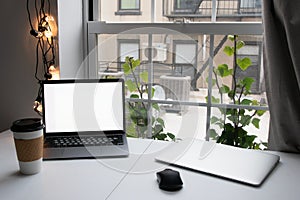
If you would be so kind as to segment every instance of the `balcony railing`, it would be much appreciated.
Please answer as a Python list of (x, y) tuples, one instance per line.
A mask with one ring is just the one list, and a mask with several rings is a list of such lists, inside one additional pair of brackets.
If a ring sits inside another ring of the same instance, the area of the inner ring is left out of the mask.
[[(208, 18), (212, 16), (212, 0), (163, 0), (164, 5), (163, 12), (164, 16), (170, 18)], [(234, 17), (240, 18), (245, 17), (261, 17), (262, 11), (262, 5), (261, 0), (217, 0), (216, 7), (216, 16), (219, 17), (231, 18)]]

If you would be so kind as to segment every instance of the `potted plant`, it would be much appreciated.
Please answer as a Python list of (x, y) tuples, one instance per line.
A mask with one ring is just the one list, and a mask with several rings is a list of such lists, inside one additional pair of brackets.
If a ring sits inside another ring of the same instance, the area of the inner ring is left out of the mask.
[[(129, 97), (132, 99), (140, 99), (140, 101), (128, 101), (129, 117), (132, 123), (127, 127), (127, 132), (128, 136), (135, 137), (140, 137), (144, 138), (147, 137), (148, 124), (150, 120), (147, 118), (149, 117), (148, 112), (151, 108), (154, 114), (152, 115), (151, 134), (153, 139), (162, 140), (175, 140), (175, 136), (171, 133), (167, 132), (167, 133), (164, 132), (165, 124), (163, 118), (159, 117), (160, 109), (159, 105), (157, 103), (153, 103), (149, 104), (142, 100), (144, 96), (148, 94), (148, 73), (149, 72), (145, 71), (139, 74), (139, 76), (136, 75), (136, 71), (140, 66), (140, 60), (132, 57), (126, 57), (123, 66), (124, 75), (130, 76), (131, 74), (132, 78), (125, 81), (126, 88), (130, 94)], [(151, 96), (153, 97), (155, 90), (154, 88), (151, 88)]]
[[(238, 68), (243, 71), (247, 70), (252, 64), (251, 59), (247, 57), (241, 58), (237, 58), (237, 51), (245, 46), (245, 43), (241, 40), (239, 40), (237, 35), (229, 35), (227, 39), (231, 42), (232, 46), (226, 46), (223, 50), (226, 55), (233, 58), (233, 65), (231, 69), (227, 64), (221, 64), (214, 68), (213, 72), (214, 76), (212, 84), (217, 86), (220, 98), (212, 97), (212, 103), (223, 103), (224, 94), (228, 96), (231, 104), (235, 105), (254, 106), (260, 106), (261, 104), (256, 100), (247, 97), (251, 92), (251, 87), (254, 79), (249, 77), (239, 78), (237, 76), (237, 70)], [(258, 129), (260, 126), (260, 117), (266, 112), (263, 110), (258, 110), (242, 108), (218, 108), (221, 114), (221, 118), (216, 116), (211, 117), (211, 124), (218, 126), (222, 133), (217, 133), (216, 129), (210, 129), (209, 131), (211, 138), (215, 139), (219, 143), (245, 148), (254, 149), (263, 149), (268, 144), (256, 140), (257, 136), (249, 133), (245, 128), (251, 125), (251, 124)], [(226, 77), (232, 77), (232, 86), (220, 83), (221, 80)]]

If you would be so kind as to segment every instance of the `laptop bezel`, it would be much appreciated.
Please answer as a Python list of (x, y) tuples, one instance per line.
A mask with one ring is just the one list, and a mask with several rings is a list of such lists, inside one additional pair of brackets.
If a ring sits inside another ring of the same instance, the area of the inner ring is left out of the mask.
[[(124, 79), (118, 78), (114, 78), (112, 79), (71, 79), (51, 80), (46, 80), (42, 81), (42, 88), (43, 94), (42, 105), (43, 111), (44, 135), (44, 139), (45, 137), (54, 136), (60, 136), (89, 135), (94, 135), (92, 134), (99, 135), (100, 132), (101, 133), (105, 135), (108, 134), (122, 134), (126, 135), (126, 129), (125, 124), (126, 126), (125, 113), (125, 98), (124, 83)], [(114, 83), (119, 81), (122, 85), (122, 98), (123, 114), (122, 112), (123, 118), (123, 130), (106, 130), (98, 131), (100, 130), (95, 131), (77, 132), (47, 132), (46, 129), (47, 124), (46, 123), (45, 114), (48, 110), (45, 110), (45, 100), (44, 89), (46, 84), (61, 84), (84, 83)]]

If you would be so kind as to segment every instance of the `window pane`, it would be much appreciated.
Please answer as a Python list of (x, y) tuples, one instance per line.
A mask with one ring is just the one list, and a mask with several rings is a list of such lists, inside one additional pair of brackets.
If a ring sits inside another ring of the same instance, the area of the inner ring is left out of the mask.
[[(196, 22), (213, 21), (215, 16), (217, 21), (262, 21), (262, 5), (261, 0), (214, 0), (203, 0), (169, 0), (155, 1), (153, 5), (151, 0), (126, 0), (112, 1), (99, 0), (100, 10), (100, 21), (115, 22), (150, 22), (154, 19), (154, 22), (187, 22), (191, 23)], [(122, 18), (117, 11), (118, 8), (122, 10), (139, 10), (139, 14), (129, 13), (122, 13)]]
[(120, 9), (139, 9), (139, 0), (119, 0), (120, 2)]
[[(237, 42), (238, 50), (236, 50), (237, 66), (231, 54), (233, 46), (227, 35), (202, 34), (195, 32), (194, 25), (204, 21), (261, 21), (261, 0), (162, 0), (162, 4), (157, 1), (146, 0), (140, 1), (119, 1), (109, 1), (99, 0), (101, 9), (100, 14), (100, 20), (108, 22), (108, 26), (113, 26), (111, 22), (119, 22), (121, 31), (127, 22), (136, 23), (137, 28), (146, 29), (138, 23), (165, 22), (184, 27), (184, 23), (190, 23), (188, 31), (194, 34), (186, 34), (183, 27), (182, 33), (175, 32), (156, 31), (154, 35), (144, 31), (140, 35), (138, 30), (134, 29), (117, 34), (98, 34), (98, 61), (97, 70), (99, 78), (108, 77), (124, 77), (127, 89), (126, 96), (128, 104), (127, 113), (128, 127), (140, 137), (151, 137), (155, 132), (155, 124), (160, 124), (157, 119), (162, 119), (164, 124), (163, 131), (172, 132), (180, 135), (183, 124), (180, 120), (188, 119), (187, 128), (194, 127), (199, 128), (197, 137), (204, 138), (206, 134), (206, 127), (210, 122), (210, 129), (220, 136), (225, 124), (234, 124), (236, 118), (234, 111), (239, 113), (237, 126), (241, 125), (248, 135), (256, 135), (262, 141), (267, 142), (269, 114), (267, 110), (267, 103), (263, 75), (262, 48), (262, 35), (239, 35), (239, 40), (244, 42)], [(126, 56), (141, 60), (139, 66), (135, 68), (134, 74), (123, 69)], [(138, 5), (140, 9), (139, 14), (118, 12), (113, 9), (128, 8), (133, 8)], [(133, 106), (142, 112), (139, 121), (132, 113)], [(113, 33), (119, 32), (115, 25)], [(185, 134), (194, 133), (192, 130)], [(215, 137), (211, 133), (211, 138)], [(191, 122), (196, 117), (195, 121)]]
[[(250, 144), (254, 145), (255, 142), (260, 143), (260, 141), (267, 142), (269, 119), (269, 114), (266, 110), (267, 103), (263, 75), (262, 48), (262, 36), (258, 35), (241, 35), (237, 36), (215, 35), (215, 43), (214, 68), (212, 78), (213, 87), (211, 101), (213, 105), (211, 116), (211, 138), (215, 138), (217, 133), (217, 139), (223, 138), (228, 144), (246, 147)], [(240, 131), (235, 134), (230, 131), (234, 127)], [(236, 52), (236, 62), (234, 62), (234, 52)], [(256, 138), (253, 142), (254, 136)]]
[[(206, 115), (208, 96), (208, 85), (210, 78), (212, 79), (212, 96), (210, 100), (212, 104), (212, 112), (210, 116), (211, 122), (211, 129), (214, 129), (217, 134), (221, 135), (221, 128), (217, 129), (216, 119), (226, 119), (225, 123), (231, 123), (233, 116), (227, 115), (222, 116), (221, 109), (228, 107), (227, 112), (240, 109), (243, 115), (240, 119), (245, 126), (244, 130), (248, 131), (250, 135), (256, 135), (260, 139), (265, 142), (268, 134), (268, 124), (269, 116), (268, 112), (254, 110), (261, 110), (256, 106), (266, 106), (261, 109), (266, 110), (267, 103), (266, 98), (263, 76), (262, 47), (262, 35), (239, 35), (235, 45), (239, 48), (236, 56), (237, 60), (250, 60), (250, 64), (246, 62), (245, 66), (239, 62), (240, 67), (235, 69), (236, 85), (240, 84), (237, 88), (235, 94), (235, 102), (230, 96), (230, 91), (234, 89), (233, 70), (233, 55), (228, 55), (228, 48), (232, 49), (234, 44), (231, 37), (227, 35), (200, 35), (194, 34), (188, 35), (176, 33), (172, 34), (135, 34), (139, 30), (135, 30), (117, 34), (98, 34), (98, 71), (99, 77), (106, 75), (105, 71), (123, 72), (114, 76), (123, 76), (126, 81), (132, 81), (132, 83), (151, 83), (154, 90), (149, 99), (148, 91), (145, 90), (142, 101), (147, 105), (145, 109), (148, 117), (150, 109), (152, 114), (158, 111), (152, 108), (152, 104), (159, 107), (159, 118), (163, 119), (165, 124), (164, 130), (171, 130), (179, 123), (171, 123), (181, 119), (184, 116), (189, 116), (198, 111), (197, 117), (201, 117), (206, 119)], [(131, 73), (124, 75), (123, 66), (126, 56), (131, 56), (135, 59), (140, 59), (140, 66), (135, 69), (135, 76)], [(139, 91), (132, 92), (128, 87), (126, 96), (129, 101), (136, 102), (132, 98), (132, 94), (138, 95), (137, 106), (141, 100)], [(206, 134), (206, 121), (196, 123), (197, 127), (201, 124), (201, 137)], [(211, 39), (214, 41), (213, 49), (214, 55), (209, 56)], [(214, 68), (212, 77), (209, 76), (210, 67)], [(212, 56), (214, 65), (210, 66), (209, 61)], [(148, 136), (149, 132), (153, 127), (142, 133)], [(252, 116), (249, 122), (245, 121), (248, 116)], [(143, 77), (145, 78), (145, 72), (148, 82), (144, 82)], [(239, 106), (251, 106), (243, 109)], [(128, 120), (130, 124), (131, 118), (129, 114)], [(243, 82), (246, 86), (240, 86)], [(138, 137), (147, 137), (139, 135)]]

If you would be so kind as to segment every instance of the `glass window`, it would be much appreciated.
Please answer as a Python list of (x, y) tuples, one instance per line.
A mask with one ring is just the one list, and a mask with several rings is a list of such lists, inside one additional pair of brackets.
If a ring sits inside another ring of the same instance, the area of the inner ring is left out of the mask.
[(139, 0), (119, 0), (120, 6), (120, 10), (139, 10), (140, 8)]
[[(165, 133), (174, 133), (178, 138), (191, 136), (209, 139), (216, 139), (221, 138), (223, 128), (229, 124), (242, 127), (247, 134), (256, 136), (255, 141), (267, 142), (269, 116), (265, 91), (263, 74), (261, 4), (259, 0), (198, 0), (162, 0), (162, 5), (159, 1), (143, 0), (142, 14), (138, 16), (129, 16), (121, 18), (108, 9), (99, 9), (100, 22), (89, 22), (88, 37), (89, 51), (97, 50), (95, 58), (96, 64), (89, 65), (89, 72), (96, 72), (90, 76), (99, 78), (103, 69), (108, 69), (123, 73), (122, 77), (131, 84), (136, 82), (141, 83), (138, 87), (144, 92), (131, 90), (133, 86), (127, 85), (127, 123), (131, 135), (137, 137), (152, 137), (161, 125)], [(125, 68), (126, 56), (132, 57), (139, 60), (139, 65), (133, 74), (128, 72)], [(132, 111), (133, 107), (140, 109), (139, 121)], [(99, 0), (100, 8), (107, 7), (108, 1)], [(234, 46), (238, 46), (235, 56), (232, 54)]]

